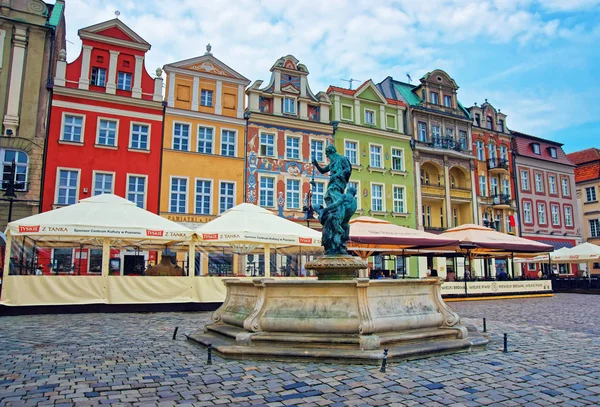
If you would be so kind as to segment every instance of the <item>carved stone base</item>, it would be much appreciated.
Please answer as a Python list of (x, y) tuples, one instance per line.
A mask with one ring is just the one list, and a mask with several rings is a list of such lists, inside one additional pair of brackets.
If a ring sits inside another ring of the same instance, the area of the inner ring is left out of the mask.
[(367, 262), (356, 256), (344, 255), (325, 255), (307, 263), (306, 262), (305, 269), (314, 271), (318, 278), (318, 280), (352, 280), (358, 276), (358, 271), (362, 269), (366, 269), (368, 266)]

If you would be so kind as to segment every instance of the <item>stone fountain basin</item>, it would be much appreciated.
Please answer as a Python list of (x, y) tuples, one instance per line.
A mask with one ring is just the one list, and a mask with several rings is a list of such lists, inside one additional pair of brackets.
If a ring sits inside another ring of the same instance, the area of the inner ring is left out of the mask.
[(230, 357), (273, 356), (278, 359), (286, 355), (291, 358), (317, 357), (321, 359), (371, 359), (380, 357), (382, 348), (391, 348), (389, 357), (412, 358), (470, 350), (475, 347), (484, 347), (488, 341), (474, 330), (460, 324), (459, 316), (442, 300), (440, 289), (443, 280), (439, 278), (404, 280), (378, 280), (362, 279), (327, 281), (307, 280), (281, 280), (270, 278), (250, 280), (226, 279), (227, 295), (225, 302), (212, 316), (214, 323), (187, 338), (204, 345), (211, 344), (217, 352)]

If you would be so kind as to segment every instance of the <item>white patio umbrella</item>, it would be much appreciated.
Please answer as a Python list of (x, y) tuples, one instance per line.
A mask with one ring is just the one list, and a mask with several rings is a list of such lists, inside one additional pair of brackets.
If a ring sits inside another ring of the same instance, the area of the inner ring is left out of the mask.
[(558, 255), (552, 256), (552, 260), (557, 263), (585, 263), (588, 270), (588, 277), (591, 278), (591, 263), (600, 261), (600, 246), (586, 242), (572, 248), (566, 249), (560, 252)]

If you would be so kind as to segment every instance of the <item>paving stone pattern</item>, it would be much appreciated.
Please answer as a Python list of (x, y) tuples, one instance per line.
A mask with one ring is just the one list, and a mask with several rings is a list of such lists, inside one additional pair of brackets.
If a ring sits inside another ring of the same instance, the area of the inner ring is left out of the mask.
[[(557, 406), (600, 405), (600, 342), (599, 335), (600, 296), (561, 294), (551, 298), (463, 302), (451, 304), (467, 322), (481, 327), (481, 317), (486, 317), (491, 342), (485, 352), (460, 354), (399, 363), (388, 363), (387, 372), (382, 374), (376, 366), (225, 360), (215, 355), (211, 366), (207, 364), (206, 350), (186, 341), (183, 333), (191, 333), (209, 321), (209, 313), (85, 314), (5, 317), (0, 318), (0, 406), (73, 405), (245, 406), (250, 405), (288, 406)], [(509, 333), (509, 353), (502, 353), (503, 332)], [(175, 326), (180, 328), (177, 340), (171, 340)]]

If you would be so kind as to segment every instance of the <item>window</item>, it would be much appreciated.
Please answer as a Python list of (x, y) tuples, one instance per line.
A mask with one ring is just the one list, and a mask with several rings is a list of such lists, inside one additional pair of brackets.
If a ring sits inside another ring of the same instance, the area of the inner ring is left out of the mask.
[(480, 114), (476, 113), (475, 116), (475, 121), (477, 126), (480, 127), (481, 127), (480, 118)]
[(110, 146), (116, 146), (116, 141), (117, 121), (113, 120), (100, 119), (98, 127), (98, 137), (97, 144), (101, 145)]
[(480, 175), (479, 178), (479, 183), (480, 195), (485, 197), (486, 196), (488, 195), (487, 190), (487, 185), (486, 176), (482, 175)]
[(274, 178), (270, 177), (261, 177), (259, 187), (259, 200), (260, 206), (267, 207), (274, 207), (275, 205), (274, 198), (275, 194), (274, 185)]
[(260, 136), (260, 155), (265, 156), (273, 157), (275, 155), (274, 151), (275, 143), (275, 137), (273, 134), (261, 133)]
[(440, 207), (440, 227), (444, 228), (444, 214), (443, 207)]
[(453, 214), (453, 227), (455, 227), (459, 226), (458, 216), (458, 212), (457, 208), (453, 208), (452, 210)]
[(534, 153), (535, 154), (539, 155), (541, 154), (540, 149), (540, 145), (537, 143), (533, 143), (532, 145), (532, 149)]
[(425, 206), (423, 206), (424, 219), (424, 223), (425, 227), (431, 227), (431, 206), (429, 205)]
[(591, 186), (593, 187), (589, 187), (585, 188), (586, 202), (593, 202), (597, 201), (596, 189), (595, 186)]
[(195, 214), (211, 215), (211, 196), (212, 182), (208, 180), (196, 180), (195, 203)]
[(204, 90), (204, 88), (201, 92), (200, 105), (203, 106), (208, 107), (212, 107), (213, 103), (213, 91), (209, 90)]
[(564, 208), (565, 222), (565, 226), (571, 227), (573, 226), (572, 213), (572, 208), (569, 206), (565, 206)]
[(479, 140), (476, 142), (477, 158), (478, 160), (483, 161), (485, 160), (485, 150), (483, 141)]
[(79, 171), (73, 170), (59, 170), (58, 178), (57, 205), (70, 205), (76, 203), (77, 197)]
[(510, 197), (510, 184), (508, 179), (503, 179), (502, 184), (503, 193), (506, 197)]
[(555, 225), (559, 225), (560, 223), (559, 210), (559, 206), (557, 205), (552, 204), (551, 207), (552, 224)]
[(435, 104), (439, 104), (439, 96), (437, 92), (430, 92), (430, 103)]
[(128, 185), (127, 198), (141, 208), (145, 208), (145, 195), (146, 177), (142, 176), (128, 176)]
[(382, 168), (381, 151), (381, 146), (374, 145), (370, 145), (370, 166), (376, 168)]
[(94, 273), (101, 273), (102, 265), (102, 250), (100, 249), (90, 249), (89, 252), (89, 272)]
[(495, 144), (488, 144), (488, 155), (489, 159), (491, 159), (495, 161), (496, 155), (496, 148)]
[(538, 203), (537, 207), (538, 211), (538, 221), (540, 225), (544, 225), (547, 223), (546, 220), (546, 216), (545, 211), (546, 207), (545, 204), (541, 203)]
[(358, 149), (357, 142), (349, 141), (345, 141), (345, 155), (348, 159), (352, 165), (358, 165), (358, 156), (357, 151)]
[(532, 219), (531, 204), (530, 202), (524, 202), (523, 205), (524, 222), (527, 223), (532, 223)]
[[(313, 185), (312, 190), (312, 205), (314, 208), (318, 208), (320, 206), (324, 206), (324, 198), (325, 184), (321, 182), (317, 182)], [(350, 186), (350, 182), (349, 185), (347, 186)]]
[(91, 75), (91, 79), (90, 84), (94, 86), (104, 87), (105, 86), (106, 78), (106, 69), (102, 68), (94, 67), (92, 69)]
[(104, 194), (113, 194), (113, 174), (107, 173), (94, 173), (94, 185), (93, 196)]
[(550, 147), (548, 150), (551, 157), (555, 159), (557, 158), (557, 149), (554, 147)]
[(493, 124), (492, 117), (487, 115), (486, 120), (487, 129), (492, 130), (493, 130)]
[(58, 272), (58, 271), (71, 273), (74, 269), (73, 256), (73, 249), (53, 249), (53, 255), (52, 259), (53, 263), (52, 266), (52, 270)]
[(296, 103), (295, 99), (291, 98), (284, 98), (283, 101), (283, 113), (290, 114), (295, 114), (296, 112)]
[(178, 178), (174, 177), (171, 178), (170, 201), (170, 212), (175, 213), (186, 213), (187, 211), (186, 207), (187, 191), (187, 178)]
[(119, 72), (118, 75), (117, 89), (124, 90), (128, 91), (131, 90), (131, 86), (132, 74), (130, 73), (123, 72)]
[(320, 140), (311, 140), (311, 160), (315, 159), (319, 162), (324, 162), (324, 142)]
[(288, 136), (287, 138), (286, 136), (286, 158), (289, 159), (299, 159), (300, 155), (300, 139), (301, 138)]
[(462, 150), (466, 150), (467, 148), (467, 132), (463, 130), (459, 130), (459, 146)]
[(148, 125), (137, 124), (133, 124), (132, 127), (131, 134), (130, 147), (134, 149), (141, 149), (146, 150), (148, 149), (149, 129)]
[(404, 151), (401, 149), (393, 148), (391, 149), (392, 163), (392, 170), (397, 171), (404, 171), (404, 162), (403, 155)]
[(383, 199), (383, 185), (379, 184), (372, 184), (371, 189), (371, 207), (372, 211), (379, 212), (384, 212)]
[(341, 116), (342, 120), (347, 120), (352, 121), (353, 119), (353, 107), (350, 105), (341, 105)]
[(536, 192), (544, 192), (542, 174), (538, 173), (537, 173), (535, 175), (535, 186)]
[(498, 124), (498, 131), (500, 132), (504, 132), (504, 121), (505, 120), (499, 119)]
[(176, 150), (189, 151), (189, 130), (190, 126), (188, 124), (176, 123), (174, 124), (173, 139), (173, 149)]
[(300, 180), (294, 179), (288, 179), (286, 182), (286, 207), (289, 209), (300, 209)]
[(406, 213), (405, 196), (405, 188), (400, 186), (394, 186), (393, 189), (393, 211), (397, 213)]
[(527, 266), (528, 270), (530, 271), (534, 271), (538, 268), (537, 267), (535, 263), (528, 263)]
[(231, 208), (235, 206), (235, 184), (232, 182), (221, 182), (219, 190), (219, 213), (222, 213)]
[(491, 179), (490, 177), (491, 195), (494, 196), (499, 194), (499, 187), (498, 178), (494, 177), (492, 177)]
[(590, 228), (590, 237), (595, 238), (600, 237), (600, 221), (597, 219), (592, 219), (594, 220), (589, 220)]
[(563, 178), (561, 179), (562, 185), (562, 193), (564, 197), (566, 197), (570, 196), (570, 193), (569, 182), (568, 178)]
[(428, 141), (427, 140), (427, 124), (423, 122), (418, 122), (418, 133), (419, 141), (424, 142)]
[(231, 130), (222, 130), (221, 135), (221, 156), (228, 156), (235, 157), (236, 137), (236, 132)]
[(65, 115), (64, 118), (63, 128), (61, 140), (65, 141), (81, 143), (82, 142), (83, 128), (84, 117), (82, 116)]
[(444, 106), (447, 107), (451, 108), (452, 106), (452, 97), (447, 95), (444, 95)]
[(552, 194), (556, 195), (557, 193), (556, 176), (551, 175), (548, 177), (549, 185), (549, 193)]
[(365, 110), (365, 123), (370, 125), (374, 125), (375, 123), (375, 112), (371, 110)]
[(213, 154), (213, 139), (214, 129), (206, 127), (199, 127), (198, 129), (197, 152), (202, 153), (209, 154)]
[[(14, 183), (14, 189), (18, 191), (25, 191), (27, 188), (28, 164), (28, 156), (25, 152), (16, 150), (7, 149), (5, 150), (0, 150), (0, 153), (2, 157), (2, 166), (3, 170), (2, 179), (2, 189), (6, 189), (11, 179), (11, 175)], [(14, 161), (15, 167), (13, 174), (12, 165)]]
[(434, 143), (438, 143), (440, 142), (441, 132), (441, 127), (438, 125), (432, 125), (432, 138)]
[(508, 160), (507, 146), (501, 145), (500, 148), (500, 158), (503, 160)]
[(349, 181), (348, 183), (348, 187), (354, 187), (357, 192), (356, 201), (357, 199), (357, 209), (360, 209), (361, 207), (361, 193), (360, 189), (359, 182), (353, 181)]
[(454, 129), (452, 128), (447, 127), (446, 129), (445, 127), (445, 134), (447, 138), (454, 140)]
[(530, 189), (529, 184), (529, 179), (528, 175), (529, 175), (528, 171), (524, 170), (522, 171), (521, 172), (521, 189), (524, 190), (528, 190)]
[(505, 218), (505, 229), (508, 233), (512, 233), (513, 232), (513, 228), (511, 225), (511, 217), (510, 215), (506, 215)]

